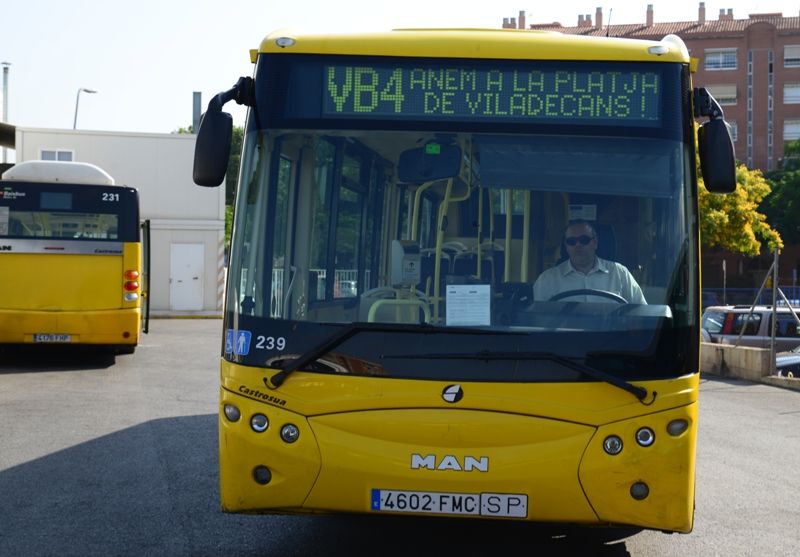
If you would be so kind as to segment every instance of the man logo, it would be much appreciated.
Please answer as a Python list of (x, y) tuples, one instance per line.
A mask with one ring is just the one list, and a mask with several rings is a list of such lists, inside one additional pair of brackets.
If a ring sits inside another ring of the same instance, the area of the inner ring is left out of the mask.
[(460, 385), (456, 384), (454, 385), (450, 385), (445, 388), (442, 393), (442, 397), (446, 402), (453, 403), (459, 402), (463, 397), (464, 393)]
[(10, 245), (0, 245), (0, 251), (12, 251), (12, 246)]
[(466, 456), (461, 459), (453, 455), (446, 455), (441, 457), (431, 454), (424, 456), (414, 452), (411, 456), (411, 469), (423, 469), (445, 471), (471, 471), (488, 472), (489, 466), (489, 458), (485, 456), (478, 457)]

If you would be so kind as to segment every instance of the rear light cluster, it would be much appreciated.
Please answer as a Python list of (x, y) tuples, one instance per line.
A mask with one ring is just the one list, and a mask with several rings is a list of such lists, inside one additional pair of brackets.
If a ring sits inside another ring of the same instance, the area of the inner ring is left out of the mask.
[(129, 302), (136, 301), (139, 297), (138, 291), (140, 287), (139, 281), (140, 273), (136, 270), (129, 269), (124, 272), (123, 277), (124, 278), (123, 289), (125, 290), (124, 299)]

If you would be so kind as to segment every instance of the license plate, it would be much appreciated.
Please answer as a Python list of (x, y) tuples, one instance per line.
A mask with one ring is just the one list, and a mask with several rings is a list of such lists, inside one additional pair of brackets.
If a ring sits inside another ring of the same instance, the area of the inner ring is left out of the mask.
[(371, 510), (376, 511), (420, 513), (489, 516), (523, 518), (527, 517), (527, 495), (523, 494), (489, 493), (465, 493), (431, 492), (373, 489), (371, 495)]
[(34, 334), (33, 337), (34, 342), (41, 343), (71, 343), (71, 335), (67, 334)]

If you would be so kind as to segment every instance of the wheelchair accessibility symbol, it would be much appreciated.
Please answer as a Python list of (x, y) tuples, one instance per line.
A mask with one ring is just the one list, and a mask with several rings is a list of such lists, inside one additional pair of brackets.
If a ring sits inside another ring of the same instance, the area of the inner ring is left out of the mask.
[(226, 332), (225, 352), (240, 355), (247, 355), (249, 352), (252, 335), (250, 331), (242, 330), (235, 331), (229, 328)]

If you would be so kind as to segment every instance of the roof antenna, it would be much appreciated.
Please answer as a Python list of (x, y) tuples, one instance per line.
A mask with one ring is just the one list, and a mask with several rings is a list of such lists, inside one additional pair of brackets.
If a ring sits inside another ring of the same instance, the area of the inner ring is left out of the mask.
[(613, 7), (609, 9), (609, 16), (607, 24), (607, 30), (606, 37), (609, 37), (610, 31), (610, 24), (611, 18), (613, 11)]

